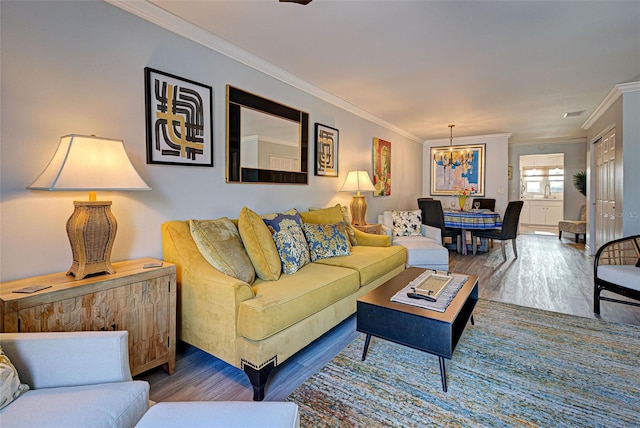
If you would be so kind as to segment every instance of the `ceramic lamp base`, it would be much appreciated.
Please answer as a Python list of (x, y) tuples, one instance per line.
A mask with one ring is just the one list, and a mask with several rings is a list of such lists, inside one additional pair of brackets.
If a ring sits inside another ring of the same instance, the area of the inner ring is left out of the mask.
[(117, 222), (110, 209), (112, 201), (74, 201), (75, 210), (67, 222), (67, 232), (71, 245), (73, 257), (73, 262), (67, 274), (74, 276), (77, 281), (89, 275), (103, 273), (115, 273), (110, 260), (111, 253), (117, 229)]

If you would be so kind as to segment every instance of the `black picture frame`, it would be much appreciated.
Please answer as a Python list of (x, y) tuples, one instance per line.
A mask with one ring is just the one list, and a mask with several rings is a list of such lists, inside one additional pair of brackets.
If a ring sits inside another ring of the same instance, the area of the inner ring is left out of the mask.
[(145, 100), (147, 155), (147, 164), (156, 164), (213, 167), (213, 90), (210, 86), (154, 69), (145, 67)]
[(319, 123), (315, 123), (315, 151), (314, 174), (317, 176), (338, 177), (339, 143), (339, 130), (335, 128), (325, 125)]

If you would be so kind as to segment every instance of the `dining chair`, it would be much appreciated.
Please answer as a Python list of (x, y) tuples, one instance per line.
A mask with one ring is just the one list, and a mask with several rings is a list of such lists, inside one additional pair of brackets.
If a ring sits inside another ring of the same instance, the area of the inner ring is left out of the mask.
[(504, 241), (511, 240), (515, 258), (518, 258), (516, 243), (517, 233), (519, 218), (524, 202), (522, 201), (512, 201), (509, 202), (505, 212), (501, 228), (497, 229), (471, 230), (471, 236), (473, 244), (473, 254), (476, 255), (477, 245), (477, 238), (487, 238), (501, 241), (502, 254), (505, 261), (507, 261)]
[(477, 202), (480, 204), (478, 208), (479, 209), (487, 209), (491, 211), (495, 211), (496, 199), (490, 198), (474, 198), (472, 202), (472, 207), (476, 208), (475, 207), (475, 203)]
[(426, 225), (438, 228), (441, 230), (442, 243), (444, 246), (444, 238), (447, 237), (454, 239), (457, 246), (460, 242), (459, 237), (461, 233), (460, 229), (445, 227), (444, 213), (441, 202), (437, 200), (426, 198), (418, 198), (418, 205), (421, 211), (422, 217), (422, 223)]

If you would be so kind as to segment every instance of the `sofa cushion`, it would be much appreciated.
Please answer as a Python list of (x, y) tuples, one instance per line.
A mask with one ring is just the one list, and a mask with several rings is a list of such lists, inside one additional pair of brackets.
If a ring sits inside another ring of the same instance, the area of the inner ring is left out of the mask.
[(191, 234), (198, 248), (205, 259), (214, 267), (221, 272), (251, 284), (254, 280), (255, 276), (255, 271), (251, 261), (242, 245), (240, 235), (235, 225), (228, 218), (224, 217), (216, 220), (190, 220), (189, 223)]
[(2, 427), (63, 427), (67, 428), (78, 427), (133, 427), (140, 419), (148, 409), (149, 391), (149, 383), (142, 381), (128, 381), (94, 385), (87, 385), (70, 387), (48, 388), (28, 391), (10, 405), (0, 411), (0, 419)]
[(266, 280), (277, 280), (281, 273), (281, 260), (269, 229), (261, 217), (247, 207), (243, 207), (238, 218), (238, 228), (243, 244), (259, 278)]
[[(339, 206), (342, 214), (342, 221), (345, 221), (346, 230), (349, 240), (350, 245), (353, 246), (358, 245), (358, 241), (357, 239), (355, 230), (351, 223), (350, 215), (346, 206), (342, 206), (338, 204), (337, 206)], [(335, 206), (327, 209), (332, 219), (335, 215)], [(324, 209), (316, 208), (310, 208), (309, 211), (318, 211)], [(308, 220), (312, 220), (318, 217), (307, 217)], [(316, 221), (307, 221), (305, 222), (316, 223)], [(326, 224), (331, 224), (334, 222), (329, 222)]]
[(320, 264), (343, 267), (357, 271), (360, 277), (360, 286), (366, 285), (396, 268), (405, 264), (406, 260), (406, 253), (404, 248), (399, 246), (383, 247), (378, 247), (362, 246), (360, 245), (352, 248), (350, 256), (337, 257), (317, 260), (316, 264)]
[(297, 226), (288, 227), (274, 233), (273, 238), (281, 260), (283, 274), (293, 274), (303, 266), (311, 262), (309, 250), (305, 236), (301, 228)]
[(295, 227), (302, 227), (302, 222), (301, 217), (296, 209), (292, 209), (281, 213), (276, 213), (263, 215), (261, 216), (272, 234), (278, 232), (284, 228)]
[(16, 399), (23, 393), (29, 389), (29, 385), (21, 383), (17, 371), (7, 355), (2, 351), (2, 347), (0, 345), (0, 410)]
[(311, 224), (307, 223), (303, 224), (303, 229), (305, 237), (309, 246), (311, 261), (316, 261), (320, 259), (341, 256), (345, 256), (350, 254), (348, 239), (346, 233), (344, 222), (334, 224)]
[(640, 292), (640, 269), (633, 265), (599, 265), (597, 269), (597, 277), (614, 284), (620, 285)]
[(296, 323), (354, 293), (359, 288), (358, 273), (354, 270), (312, 263), (303, 267), (293, 275), (282, 275), (279, 280), (267, 282), (258, 279), (252, 286), (255, 298), (241, 302), (238, 311), (238, 333), (248, 339), (256, 341), (262, 340)]
[(393, 236), (417, 236), (421, 235), (421, 228), (422, 222), (420, 210), (408, 211), (398, 211), (395, 210), (391, 211), (393, 223)]

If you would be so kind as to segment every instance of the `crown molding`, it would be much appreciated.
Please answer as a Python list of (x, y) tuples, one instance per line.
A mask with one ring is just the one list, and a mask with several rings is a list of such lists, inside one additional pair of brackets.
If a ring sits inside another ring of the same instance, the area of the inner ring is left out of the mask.
[[(511, 138), (512, 133), (503, 133), (499, 134), (491, 134), (474, 136), (458, 137), (453, 138), (454, 147), (459, 143), (463, 142), (466, 143), (473, 142), (477, 143), (479, 139), (480, 140), (491, 140), (502, 139), (502, 140)], [(444, 144), (449, 145), (450, 139), (448, 138), (442, 138), (438, 139), (423, 140), (423, 144), (425, 145)]]
[(415, 142), (422, 143), (422, 139), (332, 94), (317, 87), (266, 61), (181, 18), (180, 18), (145, 0), (104, 0), (105, 2), (161, 27), (217, 52), (282, 82), (355, 115), (392, 131)]
[(586, 130), (587, 130), (604, 114), (623, 93), (640, 91), (640, 82), (629, 82), (615, 85), (581, 127)]

